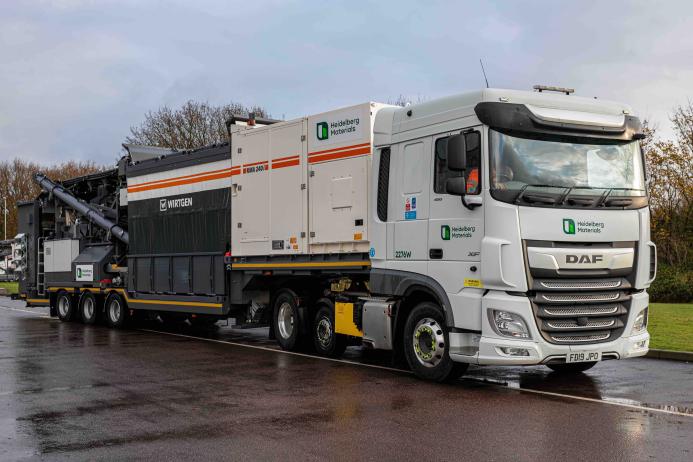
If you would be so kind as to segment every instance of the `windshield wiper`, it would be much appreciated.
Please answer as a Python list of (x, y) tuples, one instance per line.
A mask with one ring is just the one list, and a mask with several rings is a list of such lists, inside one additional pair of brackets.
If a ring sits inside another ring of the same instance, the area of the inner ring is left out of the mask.
[[(607, 190), (605, 194), (604, 193), (598, 202), (597, 207), (601, 206), (601, 205), (606, 203), (607, 200), (610, 195), (614, 190), (633, 191), (644, 191), (643, 189), (639, 188), (608, 188), (608, 192)], [(629, 199), (629, 203), (633, 202)]]
[(541, 188), (539, 187), (550, 188), (556, 188), (567, 189), (567, 187), (563, 186), (552, 185), (544, 184), (525, 184), (520, 190), (518, 194), (515, 199), (515, 203), (517, 204), (521, 200), (525, 193), (527, 188), (530, 187), (536, 187)]
[(599, 188), (588, 186), (572, 186), (568, 188), (568, 189), (559, 200), (560, 204), (564, 204), (568, 198), (571, 192), (575, 189), (586, 189), (590, 190), (599, 189), (606, 189), (604, 188)]

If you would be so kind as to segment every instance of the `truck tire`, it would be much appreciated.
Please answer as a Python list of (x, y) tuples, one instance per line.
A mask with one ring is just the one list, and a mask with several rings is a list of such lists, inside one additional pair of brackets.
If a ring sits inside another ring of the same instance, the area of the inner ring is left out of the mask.
[(125, 327), (128, 313), (127, 307), (123, 298), (118, 293), (112, 293), (106, 298), (105, 309), (106, 319), (109, 327), (119, 329)]
[(547, 364), (547, 368), (548, 367), (557, 373), (564, 374), (575, 374), (583, 372), (591, 368), (597, 364), (597, 362), (581, 362), (579, 363), (569, 363)]
[(312, 334), (314, 346), (316, 351), (319, 355), (333, 358), (337, 358), (342, 356), (347, 346), (347, 336), (336, 333), (335, 328), (334, 304), (329, 299), (322, 299), (317, 302), (318, 310), (316, 314), (312, 328)]
[(56, 298), (56, 308), (58, 317), (61, 321), (66, 322), (72, 321), (75, 317), (75, 305), (73, 296), (65, 291), (60, 291)]
[(88, 325), (92, 325), (96, 323), (98, 317), (98, 313), (96, 297), (90, 292), (84, 292), (81, 296), (79, 302), (79, 311), (81, 318), (84, 323)]
[(449, 356), (449, 340), (447, 326), (445, 325), (443, 313), (437, 304), (430, 302), (422, 302), (413, 308), (409, 315), (405, 325), (403, 338), (405, 356), (412, 371), (420, 378), (440, 382), (450, 381), (458, 378), (468, 369), (468, 364), (453, 362)]
[(292, 351), (297, 350), (299, 346), (300, 322), (297, 300), (297, 296), (292, 290), (283, 290), (276, 296), (273, 307), (273, 325), (275, 334), (277, 341), (283, 350)]

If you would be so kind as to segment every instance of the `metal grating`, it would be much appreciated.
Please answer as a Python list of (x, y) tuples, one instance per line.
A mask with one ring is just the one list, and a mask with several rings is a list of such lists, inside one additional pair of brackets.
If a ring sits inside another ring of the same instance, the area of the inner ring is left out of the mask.
[(576, 307), (550, 307), (544, 308), (544, 313), (551, 316), (586, 316), (605, 315), (614, 314), (618, 312), (620, 305), (617, 304), (613, 305), (604, 305)]
[(615, 292), (613, 293), (608, 293), (564, 294), (542, 294), (541, 297), (545, 300), (551, 302), (597, 302), (617, 300), (620, 296), (619, 292)]
[(576, 343), (599, 342), (608, 339), (611, 335), (611, 331), (605, 331), (607, 332), (592, 333), (588, 335), (576, 335), (562, 336), (552, 335), (551, 338), (554, 342), (559, 343)]
[(565, 281), (541, 281), (540, 285), (548, 289), (609, 289), (621, 287), (622, 281), (620, 280), (607, 280), (605, 281), (571, 281), (573, 282)]
[(612, 327), (616, 324), (616, 320), (612, 319), (607, 319), (605, 320), (601, 320), (589, 321), (583, 324), (581, 324), (575, 321), (571, 320), (551, 321), (547, 321), (546, 324), (549, 328), (567, 330), (574, 329), (593, 329), (598, 328), (600, 329)]

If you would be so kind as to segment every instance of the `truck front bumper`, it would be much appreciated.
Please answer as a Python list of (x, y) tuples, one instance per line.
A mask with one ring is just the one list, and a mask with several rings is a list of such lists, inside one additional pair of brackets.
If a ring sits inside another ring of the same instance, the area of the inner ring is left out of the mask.
[[(566, 346), (550, 344), (546, 342), (522, 341), (486, 337), (482, 336), (479, 342), (478, 354), (474, 356), (469, 356), (450, 353), (451, 359), (461, 362), (470, 362), (482, 365), (536, 365), (551, 362), (564, 362), (568, 353), (581, 351), (602, 352), (602, 360), (611, 359), (623, 359), (641, 356), (647, 354), (650, 336), (648, 332), (643, 333), (629, 337), (622, 337), (612, 342), (590, 345), (577, 345)], [(517, 351), (523, 350), (527, 351), (527, 356), (514, 356), (503, 352), (502, 348), (511, 348)]]
[[(564, 362), (569, 353), (578, 352), (602, 352), (602, 360), (613, 359), (622, 359), (643, 356), (648, 352), (650, 335), (646, 330), (631, 334), (633, 322), (638, 313), (647, 307), (649, 298), (646, 292), (633, 294), (628, 320), (622, 336), (612, 342), (578, 345), (560, 345), (547, 342), (539, 333), (528, 298), (509, 295), (505, 293), (492, 292), (483, 298), (482, 330), (481, 335), (476, 335), (471, 345), (467, 334), (450, 333), (450, 357), (454, 361), (484, 365), (535, 365), (553, 362)], [(498, 335), (490, 325), (486, 313), (487, 309), (502, 309), (521, 315), (530, 329), (531, 339), (519, 340)], [(462, 348), (457, 348), (457, 345), (466, 345)], [(473, 347), (474, 353), (469, 347)]]

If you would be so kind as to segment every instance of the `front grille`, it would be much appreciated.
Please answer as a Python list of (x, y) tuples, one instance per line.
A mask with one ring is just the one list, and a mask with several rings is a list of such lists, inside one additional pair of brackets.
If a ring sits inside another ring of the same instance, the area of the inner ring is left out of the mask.
[(582, 324), (575, 321), (557, 321), (551, 322), (549, 321), (545, 322), (545, 325), (552, 329), (563, 330), (567, 329), (582, 330), (599, 328), (599, 329), (612, 327), (616, 324), (616, 320), (612, 319), (607, 320), (589, 321)]
[[(610, 342), (622, 336), (628, 319), (638, 256), (637, 242), (570, 242), (533, 240), (525, 242), (525, 262), (527, 266), (529, 294), (537, 328), (544, 339), (549, 343), (565, 345), (581, 345)], [(569, 265), (562, 265), (561, 256), (569, 254), (598, 253), (599, 249), (613, 253), (633, 253), (630, 267), (623, 262), (611, 263), (582, 269)], [(551, 264), (541, 259), (530, 260), (529, 248), (555, 257)]]
[(623, 281), (619, 280), (607, 280), (605, 281), (541, 281), (540, 285), (545, 288), (550, 289), (611, 289), (620, 287)]
[(630, 302), (630, 295), (622, 290), (606, 290), (602, 287), (599, 291), (566, 292), (564, 287), (555, 288), (553, 292), (545, 291), (536, 292), (532, 298), (532, 302), (537, 324), (542, 335), (549, 342), (559, 344), (576, 344), (608, 342), (618, 338), (622, 333), (627, 320)]
[(566, 335), (564, 336), (552, 335), (551, 338), (554, 342), (552, 343), (561, 343), (565, 344), (580, 343), (590, 343), (588, 342), (597, 343), (602, 342), (609, 339), (611, 336), (611, 331), (604, 331), (606, 332), (591, 333), (588, 335)]
[(553, 306), (549, 308), (544, 308), (544, 313), (550, 316), (555, 317), (580, 316), (595, 316), (616, 314), (622, 306), (618, 304), (612, 305), (595, 305), (579, 307), (567, 307)]
[(559, 294), (541, 294), (541, 296), (545, 301), (562, 303), (567, 302), (593, 302), (612, 301), (618, 299), (620, 295), (617, 291), (612, 293), (605, 293), (567, 294), (563, 293)]

